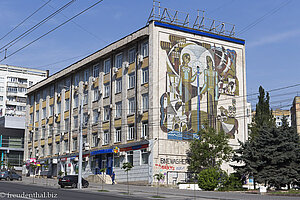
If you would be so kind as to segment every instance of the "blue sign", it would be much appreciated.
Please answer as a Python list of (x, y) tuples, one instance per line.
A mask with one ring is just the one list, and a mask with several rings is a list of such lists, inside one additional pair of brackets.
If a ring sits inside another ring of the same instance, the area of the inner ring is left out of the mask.
[(89, 154), (91, 155), (104, 154), (109, 153), (113, 153), (113, 149), (103, 149), (95, 151), (94, 151)]

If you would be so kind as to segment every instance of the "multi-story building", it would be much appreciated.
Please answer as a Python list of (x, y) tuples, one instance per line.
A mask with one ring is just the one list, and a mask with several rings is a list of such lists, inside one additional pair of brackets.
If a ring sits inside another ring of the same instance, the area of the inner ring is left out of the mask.
[(48, 71), (33, 69), (13, 66), (5, 65), (0, 65), (0, 116), (25, 116), (26, 112), (26, 98), (27, 88), (44, 79), (48, 77)]
[(296, 96), (293, 101), (293, 104), (290, 110), (291, 114), (291, 125), (296, 128), (298, 134), (300, 134), (300, 96)]
[(12, 167), (16, 170), (21, 171), (22, 169), (23, 164), (24, 146), (24, 139), (25, 121), (25, 117), (9, 116), (2, 116), (4, 117), (0, 117), (0, 159), (2, 164), (0, 167), (0, 169), (11, 167)]
[[(125, 172), (121, 169), (123, 162), (131, 162), (134, 166), (130, 173), (130, 181), (152, 183), (153, 175), (159, 172), (168, 174), (168, 182), (181, 181), (185, 178), (179, 176), (177, 172), (186, 173), (188, 164), (186, 154), (191, 139), (198, 138), (197, 132), (201, 129), (210, 126), (223, 131), (230, 136), (230, 144), (235, 147), (239, 145), (238, 140), (243, 141), (247, 140), (247, 116), (245, 54), (244, 40), (227, 36), (221, 33), (209, 32), (168, 23), (157, 20), (152, 20), (146, 26), (75, 63), (33, 86), (28, 91), (27, 123), (29, 128), (26, 132), (25, 153), (25, 161), (36, 160), (41, 163), (49, 162), (52, 175), (56, 175), (60, 171), (70, 174), (76, 174), (78, 167), (78, 157), (79, 127), (84, 126), (82, 131), (84, 144), (83, 161), (84, 176), (91, 174), (97, 174), (101, 168), (107, 168), (106, 174), (111, 174), (114, 170), (119, 182), (126, 181)], [(82, 120), (79, 108), (82, 104)], [(229, 169), (228, 164), (222, 167)]]
[(3, 167), (11, 166), (18, 170), (20, 170), (23, 163), (24, 139), (25, 122), (26, 106), (26, 98), (27, 88), (44, 79), (48, 77), (48, 71), (39, 70), (27, 68), (13, 66), (7, 65), (0, 65), (0, 134), (0, 157), (3, 162)]
[(272, 112), (272, 113), (275, 119), (276, 126), (278, 127), (282, 126), (282, 121), (283, 117), (285, 117), (289, 126), (291, 126), (291, 114), (289, 110), (285, 110), (277, 109)]

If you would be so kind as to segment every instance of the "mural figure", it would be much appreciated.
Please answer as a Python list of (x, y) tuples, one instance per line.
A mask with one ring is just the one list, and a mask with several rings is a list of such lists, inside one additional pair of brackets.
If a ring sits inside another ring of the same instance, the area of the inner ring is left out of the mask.
[(207, 65), (207, 69), (204, 70), (204, 84), (201, 91), (200, 90), (200, 95), (204, 94), (205, 92), (207, 95), (207, 115), (208, 123), (210, 127), (216, 128), (216, 120), (217, 112), (218, 92), (218, 75), (216, 71), (214, 70), (213, 63), (211, 57), (207, 56), (206, 57)]
[[(169, 35), (169, 41), (161, 41), (161, 47), (166, 54), (166, 66), (167, 70), (166, 77), (166, 92), (162, 94), (160, 102), (160, 126), (162, 130), (167, 133), (169, 139), (187, 140), (197, 137), (197, 132), (202, 128), (209, 126), (219, 130), (224, 130), (232, 139), (238, 132), (238, 124), (235, 115), (236, 103), (234, 96), (239, 96), (239, 82), (236, 73), (236, 53), (234, 50), (226, 49), (222, 46), (212, 46), (208, 44), (173, 35)], [(225, 96), (231, 96), (233, 99), (231, 105), (225, 104), (219, 99), (229, 99)]]

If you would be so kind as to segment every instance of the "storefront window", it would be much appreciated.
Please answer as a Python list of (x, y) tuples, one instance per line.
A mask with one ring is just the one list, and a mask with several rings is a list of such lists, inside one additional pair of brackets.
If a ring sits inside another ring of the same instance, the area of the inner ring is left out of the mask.
[(127, 162), (130, 162), (133, 166), (133, 151), (128, 151), (127, 154)]

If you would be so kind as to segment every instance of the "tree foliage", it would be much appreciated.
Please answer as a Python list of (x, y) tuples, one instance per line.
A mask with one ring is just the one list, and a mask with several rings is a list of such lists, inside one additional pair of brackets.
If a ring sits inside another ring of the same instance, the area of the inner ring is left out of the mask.
[(299, 136), (294, 129), (289, 126), (285, 117), (282, 120), (283, 123), (281, 127), (276, 127), (272, 115), (269, 104), (269, 97), (268, 93), (265, 99), (264, 90), (260, 86), (260, 92), (259, 101), (256, 107), (257, 111), (250, 129), (251, 131), (250, 139), (244, 143), (240, 143), (241, 147), (235, 151), (235, 154), (232, 159), (240, 164), (233, 166), (238, 173), (244, 176), (254, 176), (254, 181), (278, 188), (289, 185), (299, 179), (300, 170), (298, 166), (300, 165), (300, 151)]
[(217, 168), (212, 167), (205, 169), (201, 171), (198, 175), (198, 184), (200, 189), (211, 191), (215, 190), (222, 181), (222, 171), (219, 169)]
[(232, 149), (228, 144), (229, 138), (226, 134), (222, 131), (217, 132), (214, 128), (208, 128), (206, 129), (202, 129), (199, 133), (199, 139), (195, 139), (190, 143), (190, 147), (187, 154), (189, 161), (189, 165), (188, 169), (189, 171), (198, 173), (202, 171), (202, 169), (207, 168), (219, 168), (223, 161), (229, 161), (231, 157)]

